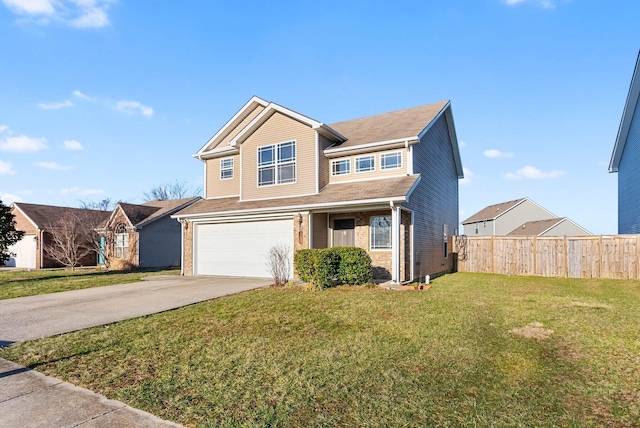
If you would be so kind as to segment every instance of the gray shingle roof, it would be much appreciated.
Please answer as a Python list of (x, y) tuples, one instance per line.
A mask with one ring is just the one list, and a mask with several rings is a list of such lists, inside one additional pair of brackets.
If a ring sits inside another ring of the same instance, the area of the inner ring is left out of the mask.
[(318, 205), (345, 202), (363, 202), (371, 200), (401, 198), (407, 195), (418, 179), (418, 175), (346, 183), (334, 183), (326, 185), (319, 193), (314, 195), (253, 201), (239, 201), (238, 197), (211, 199), (203, 199), (179, 211), (176, 215), (181, 216), (195, 215), (207, 213), (217, 213), (278, 208), (279, 207), (303, 207), (307, 205)]
[(126, 215), (134, 226), (140, 227), (154, 220), (164, 216), (172, 214), (177, 210), (190, 203), (197, 201), (201, 197), (192, 197), (187, 198), (168, 200), (156, 200), (147, 202), (143, 204), (137, 204), (119, 203)]
[(480, 211), (476, 213), (462, 222), (462, 224), (475, 223), (475, 222), (493, 220), (501, 214), (517, 205), (527, 198), (518, 199), (488, 206)]
[(544, 220), (530, 221), (525, 223), (507, 234), (506, 236), (537, 236), (544, 232), (550, 228), (555, 226), (559, 223), (565, 220), (567, 218), (553, 218)]
[(110, 211), (103, 211), (78, 208), (56, 206), (15, 202), (13, 205), (18, 208), (35, 223), (37, 228), (43, 229), (56, 223), (61, 218), (69, 213), (80, 216), (88, 216), (97, 222), (103, 222), (107, 220), (111, 213)]

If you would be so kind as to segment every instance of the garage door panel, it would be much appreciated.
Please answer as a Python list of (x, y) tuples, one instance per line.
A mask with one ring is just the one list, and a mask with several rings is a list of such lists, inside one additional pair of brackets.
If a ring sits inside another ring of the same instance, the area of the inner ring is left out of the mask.
[(216, 275), (262, 277), (269, 277), (266, 261), (266, 255), (272, 246), (285, 243), (290, 249), (290, 259), (293, 259), (293, 219), (275, 220), (217, 224), (199, 224), (196, 229), (195, 258), (196, 275)]
[(15, 254), (6, 262), (6, 266), (12, 267), (29, 268), (36, 268), (36, 261), (37, 243), (35, 235), (25, 235), (22, 239), (8, 248), (8, 252)]

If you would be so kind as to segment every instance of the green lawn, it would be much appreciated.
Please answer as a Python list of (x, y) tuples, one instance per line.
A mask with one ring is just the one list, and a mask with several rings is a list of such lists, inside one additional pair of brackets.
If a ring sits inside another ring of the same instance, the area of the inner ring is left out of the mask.
[(314, 293), (299, 288), (263, 289), (227, 297), (165, 313), (0, 349), (0, 356), (101, 393), (157, 415), (190, 426), (386, 426), (503, 427), (588, 426), (631, 427), (640, 425), (640, 281), (550, 279), (461, 273), (437, 278), (429, 291), (389, 291), (359, 287), (342, 287)]
[(5, 299), (72, 290), (140, 281), (143, 276), (166, 274), (180, 274), (180, 269), (154, 270), (141, 270), (125, 272), (119, 271), (109, 271), (94, 269), (78, 269), (73, 271), (69, 270), (12, 270), (0, 271), (0, 300)]

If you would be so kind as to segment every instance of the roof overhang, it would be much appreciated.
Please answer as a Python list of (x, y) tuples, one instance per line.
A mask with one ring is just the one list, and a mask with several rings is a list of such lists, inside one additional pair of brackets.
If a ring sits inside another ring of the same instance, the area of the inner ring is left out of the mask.
[(616, 139), (609, 166), (609, 172), (618, 172), (618, 170), (621, 159), (627, 140), (640, 95), (640, 80), (638, 77), (640, 65), (640, 51), (639, 53), (636, 62), (629, 90), (625, 104)]
[(332, 158), (369, 152), (373, 150), (380, 150), (400, 148), (415, 144), (419, 142), (419, 136), (414, 136), (393, 140), (376, 142), (354, 146), (347, 147), (331, 146), (324, 150), (324, 153), (327, 158)]

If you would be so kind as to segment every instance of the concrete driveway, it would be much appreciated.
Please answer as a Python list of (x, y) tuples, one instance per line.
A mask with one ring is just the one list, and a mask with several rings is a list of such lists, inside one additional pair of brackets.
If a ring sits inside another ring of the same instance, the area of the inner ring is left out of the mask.
[(108, 286), (11, 299), (0, 300), (0, 347), (27, 340), (60, 334), (169, 310), (227, 295), (263, 287), (270, 285), (274, 281), (266, 279), (215, 277), (151, 276), (145, 281), (134, 283)]

